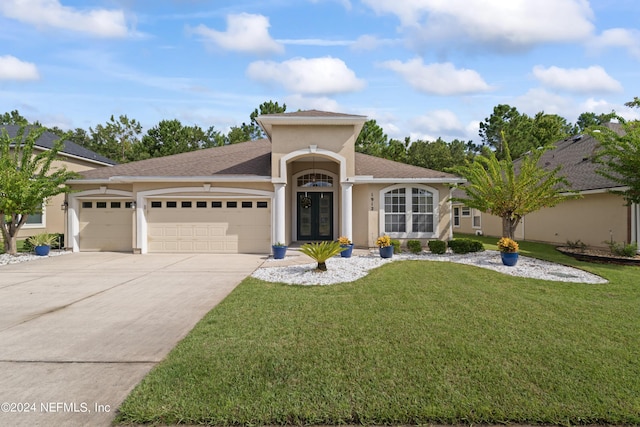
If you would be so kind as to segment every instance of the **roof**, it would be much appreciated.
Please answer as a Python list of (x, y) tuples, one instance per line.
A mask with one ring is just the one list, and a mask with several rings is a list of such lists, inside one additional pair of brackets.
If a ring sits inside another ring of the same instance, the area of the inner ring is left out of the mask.
[(355, 170), (356, 176), (369, 176), (380, 179), (423, 179), (432, 180), (436, 179), (451, 180), (459, 180), (460, 178), (452, 174), (393, 161), (361, 153), (355, 153)]
[[(63, 149), (59, 152), (61, 153), (99, 163), (109, 165), (114, 165), (118, 163), (101, 155), (85, 148), (71, 141), (65, 140), (63, 143)], [(35, 146), (45, 149), (52, 149), (56, 141), (57, 141), (61, 138), (54, 133), (49, 131), (44, 131), (35, 143)], [(2, 127), (5, 127), (10, 138), (15, 138), (21, 126), (17, 125), (7, 125)], [(30, 126), (25, 129), (29, 130)]]
[(299, 111), (286, 113), (268, 114), (259, 117), (313, 117), (336, 118), (362, 118), (366, 119), (366, 116), (331, 112), (316, 110), (301, 110)]
[(167, 156), (121, 164), (108, 168), (103, 168), (82, 172), (83, 179), (105, 179), (116, 177), (203, 177), (226, 175), (235, 175), (239, 177), (271, 177), (271, 145), (267, 139), (203, 149)]
[[(271, 144), (267, 139), (252, 141), (182, 153), (174, 155), (121, 164), (108, 168), (100, 168), (82, 172), (80, 180), (108, 180), (134, 178), (154, 179), (159, 181), (163, 179), (188, 178), (201, 179), (205, 177), (245, 180), (271, 180)], [(436, 180), (442, 182), (460, 180), (455, 175), (405, 164), (356, 152), (355, 161), (355, 171), (358, 176), (389, 181), (395, 179)]]
[[(591, 135), (585, 134), (571, 137), (555, 143), (553, 148), (545, 152), (542, 156), (540, 161), (540, 165), (548, 169), (553, 169), (561, 165), (560, 175), (564, 176), (569, 182), (572, 189), (578, 191), (582, 191), (608, 189), (619, 187), (621, 185), (595, 172), (602, 166), (593, 162), (596, 153), (599, 148), (599, 141)], [(618, 133), (622, 133), (623, 129), (621, 125), (617, 123), (609, 123), (605, 125)]]

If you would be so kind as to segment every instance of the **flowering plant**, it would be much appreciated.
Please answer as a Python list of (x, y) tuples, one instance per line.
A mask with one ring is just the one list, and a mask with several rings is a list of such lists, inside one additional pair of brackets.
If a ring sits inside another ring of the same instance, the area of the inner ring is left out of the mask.
[(517, 242), (507, 237), (503, 237), (498, 241), (497, 245), (500, 251), (502, 252), (509, 253), (513, 253), (518, 252), (519, 248), (519, 246)]
[(376, 245), (381, 248), (391, 246), (391, 240), (389, 236), (388, 235), (384, 235), (379, 237), (378, 237), (376, 241)]
[(338, 243), (339, 241), (340, 245), (349, 245), (351, 244), (351, 240), (347, 237), (345, 236), (341, 236), (338, 239)]

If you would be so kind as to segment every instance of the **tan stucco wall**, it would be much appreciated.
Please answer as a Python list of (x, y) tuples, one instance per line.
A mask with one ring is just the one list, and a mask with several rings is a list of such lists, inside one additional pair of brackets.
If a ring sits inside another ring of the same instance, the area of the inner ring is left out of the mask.
[[(45, 226), (43, 227), (28, 225), (24, 225), (18, 233), (18, 238), (23, 238), (44, 232), (51, 233), (63, 233), (65, 225), (65, 212), (61, 207), (65, 200), (66, 194), (60, 194), (49, 199), (44, 208), (44, 216)], [(77, 159), (61, 156), (60, 160), (54, 161), (52, 167), (55, 168), (65, 167), (66, 169), (71, 171), (80, 172), (100, 167), (98, 164)]]
[[(298, 150), (307, 149), (312, 145), (316, 145), (318, 149), (323, 149), (342, 155), (346, 160), (346, 172), (348, 176), (354, 176), (354, 162), (355, 152), (354, 148), (357, 135), (355, 133), (355, 126), (351, 125), (306, 125), (302, 126), (288, 125), (274, 125), (271, 138), (272, 144), (272, 174), (275, 178), (281, 176), (280, 165), (280, 159), (285, 155)], [(317, 153), (314, 155), (321, 158), (321, 154)]]
[[(582, 199), (568, 200), (552, 208), (545, 208), (526, 216), (516, 231), (515, 239), (545, 242), (562, 245), (567, 242), (580, 240), (589, 246), (602, 247), (612, 238), (618, 242), (629, 242), (629, 215), (628, 208), (620, 196), (608, 193), (586, 194)], [(502, 233), (501, 218), (482, 213), (482, 231), (485, 235), (499, 237)], [(471, 218), (461, 218), (461, 228), (454, 228), (454, 232), (474, 234), (476, 230), (471, 228)]]
[[(365, 245), (369, 247), (374, 247), (377, 237), (384, 234), (380, 226), (381, 205), (380, 196), (381, 190), (394, 186), (391, 184), (358, 184), (354, 186), (353, 214), (354, 224), (354, 243), (357, 245)], [(431, 184), (426, 186), (437, 190), (439, 195), (438, 205), (437, 238), (440, 240), (449, 240), (450, 220), (451, 222), (449, 203), (450, 194), (448, 186), (440, 184)], [(405, 241), (413, 238), (402, 238), (398, 240)], [(419, 239), (425, 241), (429, 239)], [(406, 184), (408, 187), (412, 184)]]

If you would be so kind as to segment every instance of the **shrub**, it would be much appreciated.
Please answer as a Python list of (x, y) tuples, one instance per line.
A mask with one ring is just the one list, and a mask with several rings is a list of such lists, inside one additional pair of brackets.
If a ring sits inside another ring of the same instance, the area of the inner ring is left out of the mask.
[(479, 241), (466, 238), (462, 238), (460, 239), (454, 239), (448, 242), (448, 246), (451, 248), (454, 253), (459, 254), (465, 254), (471, 252), (477, 252), (484, 251), (484, 245)]
[(626, 244), (622, 243), (618, 243), (613, 241), (608, 241), (610, 242), (606, 242), (610, 249), (611, 253), (618, 256), (627, 257), (631, 258), (636, 256), (638, 247), (637, 243)]
[(428, 243), (429, 250), (434, 254), (444, 254), (446, 251), (446, 246), (447, 246), (445, 241), (437, 240), (429, 240)]
[(326, 260), (342, 252), (345, 249), (336, 241), (322, 241), (324, 242), (306, 243), (299, 248), (301, 252), (315, 260), (318, 264), (316, 268), (320, 271), (327, 271)]
[(31, 247), (40, 246), (51, 246), (55, 241), (57, 244), (58, 238), (58, 234), (41, 233), (36, 235), (32, 236), (27, 239), (27, 242), (33, 246)]
[(394, 254), (398, 254), (401, 253), (401, 243), (399, 240), (393, 239), (392, 241), (391, 239), (391, 244), (394, 248)]
[(409, 251), (415, 254), (421, 253), (422, 251), (422, 243), (418, 240), (409, 240), (407, 243), (407, 247)]
[(378, 237), (376, 241), (376, 245), (381, 248), (390, 246), (392, 243), (390, 238), (388, 235), (384, 235), (379, 237)]
[(345, 236), (341, 236), (338, 238), (338, 242), (342, 245), (349, 245), (351, 244), (351, 240), (347, 237)]
[(584, 252), (586, 250), (587, 246), (586, 244), (579, 239), (575, 241), (567, 240), (566, 245), (568, 247), (572, 249), (576, 249), (580, 251), (580, 252)]
[(519, 248), (519, 246), (517, 242), (507, 237), (502, 237), (497, 243), (498, 248), (501, 252), (510, 253), (514, 253), (518, 252)]

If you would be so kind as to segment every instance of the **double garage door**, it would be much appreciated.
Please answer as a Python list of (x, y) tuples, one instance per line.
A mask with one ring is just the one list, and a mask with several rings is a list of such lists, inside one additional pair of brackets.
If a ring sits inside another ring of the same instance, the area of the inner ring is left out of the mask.
[[(146, 203), (147, 233), (147, 248), (150, 253), (265, 253), (270, 252), (271, 232), (271, 208), (269, 199), (203, 200), (181, 198), (183, 199), (149, 199)], [(79, 216), (80, 224), (79, 238), (81, 251), (132, 251), (133, 246), (135, 213), (130, 201), (98, 199), (100, 200), (82, 200)]]
[(156, 253), (160, 252), (177, 253), (191, 252), (198, 253), (268, 253), (270, 249), (271, 212), (269, 199), (208, 200), (186, 199), (173, 200), (165, 199), (149, 199), (147, 203), (148, 251)]

